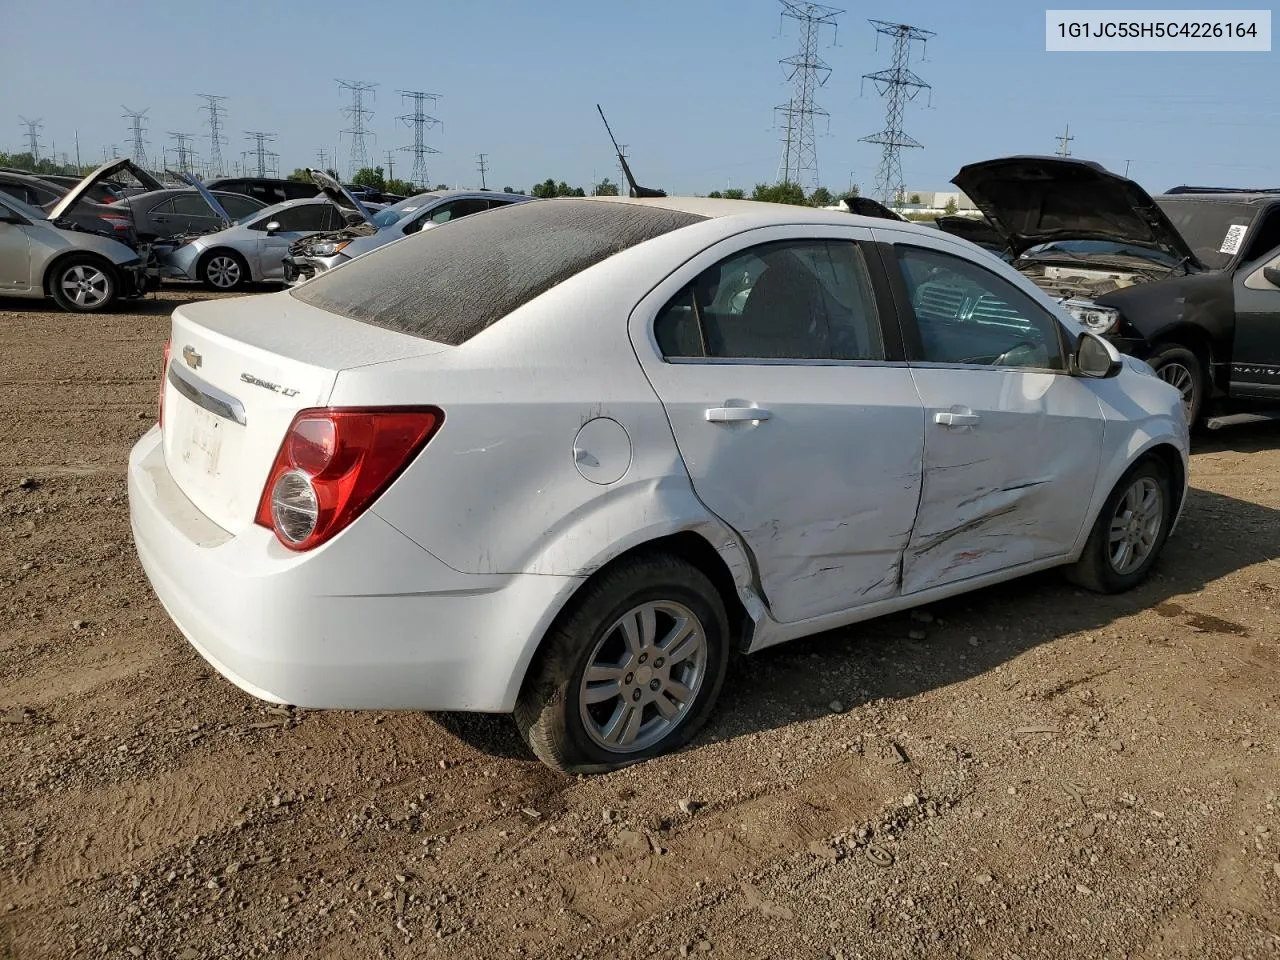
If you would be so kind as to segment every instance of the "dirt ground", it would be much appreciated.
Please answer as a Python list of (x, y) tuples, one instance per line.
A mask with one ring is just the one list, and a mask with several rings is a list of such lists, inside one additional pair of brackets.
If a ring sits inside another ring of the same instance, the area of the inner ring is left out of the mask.
[(1235, 429), (1198, 445), (1187, 512), (1152, 580), (1133, 594), (1099, 599), (1048, 574), (784, 647), (733, 665), (718, 713), (690, 750), (609, 776), (567, 780), (531, 760), (506, 717), (289, 711), (252, 700), (204, 666), (154, 601), (130, 545), (124, 475), (127, 449), (151, 424), (169, 311), (193, 294), (176, 288), (104, 318), (83, 319), (8, 300), (0, 309), (0, 958), (445, 957), (1024, 958), (1280, 957), (1280, 428)]

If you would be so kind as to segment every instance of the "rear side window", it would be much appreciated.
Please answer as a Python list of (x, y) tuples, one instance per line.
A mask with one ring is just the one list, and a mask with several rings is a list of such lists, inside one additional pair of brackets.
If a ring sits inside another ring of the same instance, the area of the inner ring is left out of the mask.
[(613, 255), (651, 239), (701, 221), (704, 217), (654, 206), (622, 202), (558, 199), (513, 204), (482, 216), (468, 217), (402, 239), (293, 289), (292, 295), (303, 302), (362, 322), (451, 345), (459, 345), (549, 289)]

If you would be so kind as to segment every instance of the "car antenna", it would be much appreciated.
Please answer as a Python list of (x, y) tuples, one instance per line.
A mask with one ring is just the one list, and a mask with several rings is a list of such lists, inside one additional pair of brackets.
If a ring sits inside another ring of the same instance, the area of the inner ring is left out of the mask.
[(627, 180), (629, 189), (629, 197), (634, 198), (650, 198), (667, 197), (667, 193), (663, 190), (638, 186), (623, 154), (614, 137), (601, 107), (597, 103), (597, 109), (600, 114), (619, 160), (623, 173)]

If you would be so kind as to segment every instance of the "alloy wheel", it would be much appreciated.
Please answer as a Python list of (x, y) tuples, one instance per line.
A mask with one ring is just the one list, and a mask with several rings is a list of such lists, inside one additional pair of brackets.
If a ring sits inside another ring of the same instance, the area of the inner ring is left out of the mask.
[(1159, 538), (1164, 520), (1164, 498), (1162, 489), (1155, 479), (1143, 476), (1135, 480), (1120, 499), (1111, 519), (1108, 548), (1108, 559), (1115, 573), (1124, 576), (1140, 568), (1150, 555)]
[(645, 602), (628, 611), (606, 630), (591, 653), (579, 689), (580, 718), (589, 737), (598, 746), (615, 754), (641, 752), (669, 735), (690, 713), (706, 677), (709, 655), (705, 626), (689, 608), (677, 602), (664, 600)]
[(210, 259), (206, 269), (207, 276), (211, 284), (221, 289), (229, 289), (237, 285), (241, 279), (241, 268), (239, 263), (234, 257), (219, 255)]
[(1194, 375), (1190, 369), (1181, 363), (1175, 361), (1162, 364), (1156, 372), (1158, 377), (1178, 389), (1181, 395), (1185, 414), (1190, 419), (1194, 409), (1196, 384)]
[(69, 269), (63, 274), (60, 282), (61, 288), (68, 299), (79, 307), (89, 309), (100, 306), (107, 300), (110, 294), (110, 280), (102, 270), (91, 265), (79, 264)]

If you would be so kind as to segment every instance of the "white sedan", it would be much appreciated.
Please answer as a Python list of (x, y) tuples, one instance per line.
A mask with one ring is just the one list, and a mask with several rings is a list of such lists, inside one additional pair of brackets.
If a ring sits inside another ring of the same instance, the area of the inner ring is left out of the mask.
[(1180, 513), (1187, 486), (1188, 431), (1177, 391), (1079, 326), (1026, 279), (977, 247), (929, 228), (842, 213), (741, 201), (591, 198), (526, 202), (408, 237), (288, 292), (180, 306), (166, 347), (160, 423), (136, 444), (129, 465), (131, 520), (139, 556), (158, 596), (191, 644), (228, 679), (259, 698), (309, 707), (512, 712), (535, 754), (553, 767), (577, 772), (606, 770), (682, 746), (709, 717), (730, 657), (1059, 565), (1093, 590), (1124, 591), (1146, 578)]

